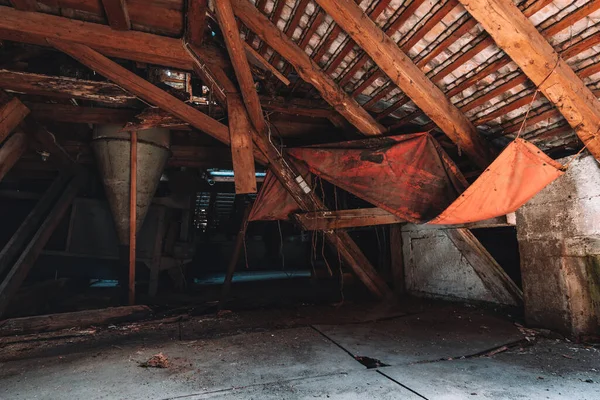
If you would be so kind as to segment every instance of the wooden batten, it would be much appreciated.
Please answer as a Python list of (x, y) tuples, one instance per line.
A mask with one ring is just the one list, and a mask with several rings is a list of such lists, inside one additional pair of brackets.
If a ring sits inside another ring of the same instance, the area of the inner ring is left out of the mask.
[(7, 102), (7, 103), (0, 107), (0, 144), (4, 141), (9, 134), (14, 130), (29, 113), (30, 111), (18, 98), (13, 98)]
[(472, 1), (460, 0), (469, 13), (481, 24), (501, 49), (507, 53), (510, 57), (549, 100), (555, 105), (596, 159), (600, 161), (600, 102), (592, 92), (558, 54), (531, 22), (510, 0), (490, 0)]
[(470, 159), (480, 167), (487, 167), (491, 161), (491, 155), (489, 149), (477, 131), (474, 125), (456, 108), (436, 85), (431, 81), (425, 75), (398, 46), (395, 42), (374, 23), (353, 0), (317, 0), (317, 2), (355, 41), (408, 97), (431, 118), (458, 147), (468, 155)]

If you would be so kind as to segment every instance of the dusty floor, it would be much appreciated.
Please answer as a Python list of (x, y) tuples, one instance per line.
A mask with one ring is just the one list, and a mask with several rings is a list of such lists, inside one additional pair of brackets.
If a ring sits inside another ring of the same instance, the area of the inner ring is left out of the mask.
[[(600, 348), (535, 335), (530, 331), (521, 330), (508, 318), (474, 308), (440, 303), (418, 303), (395, 308), (370, 305), (345, 305), (341, 307), (312, 306), (292, 309), (225, 312), (213, 316), (181, 317), (103, 328), (75, 329), (49, 334), (0, 338), (0, 399), (183, 399), (187, 400), (211, 398), (232, 399), (527, 399), (600, 399)], [(148, 368), (140, 366), (160, 352), (168, 359), (168, 368)]]

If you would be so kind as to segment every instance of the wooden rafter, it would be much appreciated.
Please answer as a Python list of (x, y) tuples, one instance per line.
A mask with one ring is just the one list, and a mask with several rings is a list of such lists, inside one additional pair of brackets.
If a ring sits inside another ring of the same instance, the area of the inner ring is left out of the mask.
[(482, 0), (476, 2), (461, 0), (461, 2), (473, 17), (477, 19), (498, 44), (523, 71), (547, 98), (554, 104), (573, 128), (595, 158), (600, 160), (600, 107), (600, 102), (566, 63), (554, 50), (529, 20), (518, 9), (510, 0)]
[(16, 132), (5, 141), (0, 148), (0, 182), (4, 177), (21, 157), (27, 148), (27, 138), (25, 134), (21, 132)]
[(307, 56), (305, 52), (286, 36), (251, 4), (248, 0), (233, 0), (234, 11), (244, 24), (283, 57), (294, 66), (298, 73), (304, 80), (313, 84), (329, 104), (352, 124), (362, 133), (368, 135), (378, 135), (384, 132), (385, 128), (374, 120), (356, 101), (349, 96)]
[(9, 134), (14, 130), (29, 113), (30, 111), (18, 98), (13, 98), (0, 107), (0, 145)]
[(299, 213), (294, 216), (305, 229), (310, 230), (321, 230), (342, 229), (356, 227), (391, 224), (395, 224), (405, 222), (396, 216), (386, 211), (379, 208), (369, 208), (365, 209), (356, 209), (332, 211), (321, 211), (306, 213)]
[(131, 28), (131, 24), (127, 7), (125, 0), (101, 0), (108, 20), (108, 22), (112, 29), (119, 30), (128, 30)]
[(366, 16), (360, 8), (352, 0), (316, 0), (322, 7), (371, 57), (377, 64), (402, 90), (420, 108), (445, 132), (447, 136), (469, 156), (471, 160), (481, 167), (486, 167), (491, 160), (489, 150), (475, 128), (470, 122), (423, 73), (397, 45), (394, 41)]

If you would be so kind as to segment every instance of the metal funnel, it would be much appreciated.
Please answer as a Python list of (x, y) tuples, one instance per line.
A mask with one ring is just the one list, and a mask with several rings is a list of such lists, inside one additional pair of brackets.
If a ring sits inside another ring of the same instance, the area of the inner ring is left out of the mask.
[[(115, 223), (120, 244), (129, 245), (130, 153), (130, 132), (120, 132), (122, 125), (98, 125), (94, 131), (92, 146)], [(157, 188), (161, 176), (169, 156), (170, 136), (168, 129), (160, 128), (152, 128), (138, 131), (137, 158), (137, 219), (136, 230), (139, 232)]]

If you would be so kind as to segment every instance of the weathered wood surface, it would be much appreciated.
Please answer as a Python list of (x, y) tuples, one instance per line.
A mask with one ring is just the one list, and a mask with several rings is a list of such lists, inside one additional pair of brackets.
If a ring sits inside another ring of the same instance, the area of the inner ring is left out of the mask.
[[(193, 64), (179, 39), (155, 35), (137, 31), (115, 31), (109, 26), (76, 20), (43, 13), (34, 13), (21, 11), (5, 6), (0, 6), (0, 39), (47, 46), (46, 38), (69, 41), (86, 45), (107, 56), (187, 70), (192, 70)], [(228, 63), (219, 50), (213, 47), (202, 46), (197, 49), (221, 67), (225, 67)]]
[(536, 28), (529, 19), (524, 16), (511, 0), (489, 0), (473, 1), (459, 0), (474, 18), (478, 20), (500, 48), (508, 54), (511, 58), (548, 99), (555, 105), (596, 159), (600, 161), (600, 102), (591, 91), (560, 56), (555, 52), (553, 48)]
[(88, 81), (85, 80), (65, 77), (59, 77), (23, 72), (19, 72), (4, 70), (0, 70), (0, 88), (22, 93), (68, 99), (79, 99), (95, 101), (104, 103), (125, 105), (134, 103), (137, 98), (119, 87), (109, 82)]
[(0, 144), (4, 141), (9, 134), (14, 130), (29, 113), (30, 111), (18, 98), (13, 98), (0, 107)]
[[(246, 55), (246, 51), (242, 42), (233, 10), (231, 5), (230, 0), (222, 0), (215, 3), (215, 11), (234, 70), (240, 90), (241, 95), (244, 101), (243, 105), (246, 109), (249, 117), (252, 124), (258, 132), (266, 132), (266, 126), (260, 102)], [(231, 110), (229, 114), (231, 119)]]
[(188, 42), (196, 46), (200, 46), (203, 42), (207, 21), (206, 13), (208, 10), (208, 0), (187, 0), (187, 8), (185, 17), (186, 25), (185, 36)]
[(10, 319), (6, 320), (0, 322), (0, 336), (4, 336), (48, 332), (71, 328), (86, 328), (92, 326), (102, 326), (125, 322), (134, 322), (150, 318), (153, 315), (151, 309), (143, 305), (116, 307), (94, 310), (89, 310), (74, 312)]
[(247, 0), (231, 0), (236, 16), (253, 32), (291, 64), (293, 65), (301, 78), (315, 87), (326, 101), (362, 133), (366, 135), (379, 135), (387, 130), (380, 124), (350, 96), (346, 93), (312, 60), (308, 56), (304, 51), (282, 32), (267, 18), (256, 9), (254, 5)]
[(10, 299), (17, 291), (26, 277), (46, 243), (73, 201), (77, 193), (84, 178), (84, 174), (77, 174), (69, 183), (62, 194), (58, 199), (42, 224), (31, 239), (0, 285), (0, 316), (4, 313)]
[(257, 189), (256, 176), (253, 153), (252, 127), (246, 110), (239, 95), (231, 93), (227, 95), (229, 128), (231, 143), (231, 150), (234, 174), (235, 193), (238, 194), (256, 193)]
[(129, 15), (127, 7), (125, 0), (102, 0), (103, 7), (109, 24), (112, 29), (119, 30), (129, 30), (131, 26)]
[(21, 157), (28, 147), (27, 143), (28, 141), (26, 135), (21, 132), (17, 132), (8, 138), (0, 147), (0, 182), (8, 172)]
[(291, 82), (259, 53), (251, 46), (247, 42), (243, 42), (244, 47), (247, 56), (249, 60), (253, 62), (253, 64), (258, 66), (262, 69), (270, 72), (285, 85), (288, 86)]
[(336, 21), (373, 60), (404, 93), (439, 126), (446, 135), (480, 167), (487, 167), (491, 161), (491, 155), (488, 147), (480, 136), (475, 127), (450, 101), (438, 87), (430, 80), (426, 76), (398, 46), (395, 42), (372, 21), (353, 0), (317, 0), (318, 4)]
[(396, 224), (404, 221), (396, 216), (386, 211), (379, 208), (369, 208), (365, 209), (359, 209), (328, 211), (321, 211), (306, 213), (300, 213), (293, 215), (306, 230), (322, 230), (339, 229), (368, 226), (391, 224)]
[(523, 293), (491, 255), (471, 232), (471, 231), (465, 228), (444, 230), (446, 234), (473, 268), (482, 281), (484, 285), (498, 301), (504, 304), (515, 305), (520, 305), (523, 301)]
[(67, 104), (43, 103), (37, 103), (25, 102), (26, 106), (31, 110), (32, 117), (39, 121), (55, 121), (86, 124), (124, 124), (133, 119), (139, 112), (138, 110), (113, 108), (91, 107), (84, 107)]
[(38, 11), (37, 1), (35, 0), (10, 0), (10, 2), (13, 6), (16, 9), (24, 11), (28, 11), (33, 12)]

